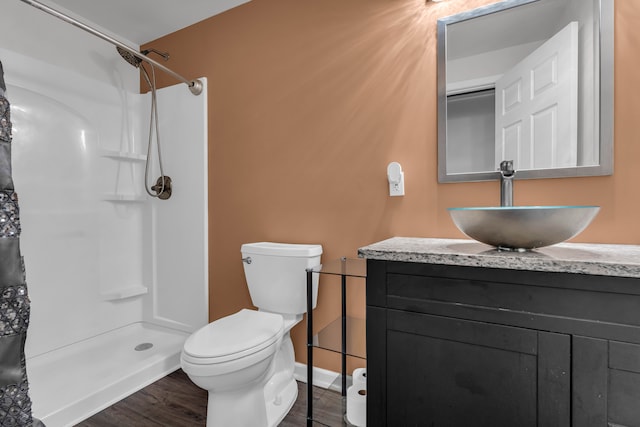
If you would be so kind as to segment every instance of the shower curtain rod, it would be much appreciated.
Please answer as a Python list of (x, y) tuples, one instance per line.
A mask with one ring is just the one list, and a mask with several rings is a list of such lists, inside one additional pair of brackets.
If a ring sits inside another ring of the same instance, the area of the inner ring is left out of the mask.
[(201, 80), (188, 80), (160, 63), (111, 37), (73, 18), (35, 0), (20, 0), (34, 7), (88, 32), (130, 53), (141, 60), (146, 62), (158, 68), (182, 82), (186, 84), (194, 95), (198, 95), (202, 92), (203, 86)]

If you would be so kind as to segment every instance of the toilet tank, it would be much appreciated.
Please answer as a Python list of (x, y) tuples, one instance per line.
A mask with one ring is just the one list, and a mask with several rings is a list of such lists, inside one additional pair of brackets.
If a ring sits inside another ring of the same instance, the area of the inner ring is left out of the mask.
[[(306, 269), (314, 267), (319, 265), (322, 252), (322, 245), (273, 243), (268, 242), (242, 244), (241, 249), (246, 280), (253, 304), (260, 309), (271, 312), (286, 314), (300, 314), (306, 312)], [(318, 274), (313, 274), (312, 300), (314, 309), (317, 303), (318, 283)]]

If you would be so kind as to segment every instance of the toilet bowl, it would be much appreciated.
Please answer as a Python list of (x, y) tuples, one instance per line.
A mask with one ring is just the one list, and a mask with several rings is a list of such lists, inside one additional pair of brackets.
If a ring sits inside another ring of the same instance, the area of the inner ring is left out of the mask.
[[(293, 376), (295, 357), (289, 331), (302, 320), (302, 314), (306, 309), (306, 269), (319, 264), (322, 247), (318, 245), (298, 245), (262, 242), (242, 245), (242, 254), (251, 297), (258, 310), (243, 309), (234, 314), (215, 321), (194, 332), (185, 342), (181, 356), (181, 367), (194, 384), (208, 391), (207, 427), (273, 427), (280, 423), (292, 407), (297, 397), (297, 385)], [(317, 296), (317, 279), (313, 286), (314, 302)]]

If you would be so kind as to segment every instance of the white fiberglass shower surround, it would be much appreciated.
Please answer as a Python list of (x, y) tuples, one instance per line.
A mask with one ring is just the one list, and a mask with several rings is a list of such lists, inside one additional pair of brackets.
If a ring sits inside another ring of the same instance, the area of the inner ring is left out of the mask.
[(32, 306), (26, 346), (27, 368), (34, 415), (50, 427), (66, 426), (74, 424), (178, 368), (180, 351), (188, 334), (208, 322), (207, 185), (207, 86), (203, 78), (203, 93), (195, 96), (181, 84), (157, 91), (164, 170), (173, 180), (173, 194), (169, 200), (159, 200), (146, 196), (143, 181), (150, 108), (150, 95), (130, 93), (119, 87), (115, 73), (113, 86), (10, 50), (0, 49), (8, 88), (7, 97), (12, 104), (14, 181), (21, 201), (22, 248)]

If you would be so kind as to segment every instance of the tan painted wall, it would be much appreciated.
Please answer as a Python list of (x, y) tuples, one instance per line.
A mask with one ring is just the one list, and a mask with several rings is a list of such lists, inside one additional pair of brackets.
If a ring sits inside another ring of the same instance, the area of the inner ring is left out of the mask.
[[(358, 247), (393, 236), (440, 237), (463, 238), (449, 218), (446, 207), (498, 204), (498, 182), (449, 184), (437, 184), (436, 73), (436, 18), (493, 2), (489, 0), (450, 1), (436, 4), (418, 0), (255, 0), (146, 45), (171, 52), (170, 67), (189, 78), (203, 76), (209, 78), (210, 314), (212, 320), (252, 305), (243, 278), (239, 249), (242, 243), (262, 240), (323, 244), (325, 260), (343, 256), (355, 256)], [(596, 204), (603, 207), (598, 217), (575, 241), (640, 244), (640, 79), (636, 78), (640, 62), (640, 0), (617, 0), (615, 16), (615, 175), (606, 177), (519, 181), (515, 186), (517, 204)], [(324, 280), (316, 313), (318, 328), (339, 315), (338, 287)], [(400, 161), (406, 174), (406, 197), (389, 198), (385, 167), (391, 161)], [(364, 316), (364, 286), (353, 283), (350, 295), (352, 313)], [(292, 331), (298, 360), (306, 361), (303, 324)], [(320, 355), (319, 365), (337, 370), (335, 356)], [(162, 74), (161, 85), (174, 83)], [(165, 141), (183, 144), (187, 150), (190, 141)]]

